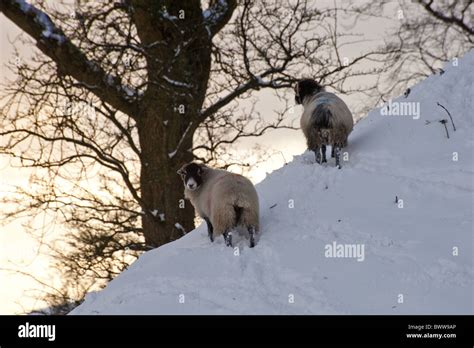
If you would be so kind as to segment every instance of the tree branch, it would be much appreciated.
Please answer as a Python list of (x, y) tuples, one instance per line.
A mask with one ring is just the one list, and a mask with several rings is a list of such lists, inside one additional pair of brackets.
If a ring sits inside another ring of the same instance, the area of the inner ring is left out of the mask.
[(212, 105), (207, 108), (200, 113), (200, 121), (205, 119), (243, 94), (248, 91), (262, 87), (270, 87), (275, 88), (291, 87), (291, 84), (277, 85), (276, 80), (268, 81), (264, 81), (262, 78), (271, 74), (277, 72), (278, 69), (270, 69), (261, 75), (256, 77), (255, 79), (252, 79), (234, 89), (234, 90), (225, 96), (220, 99)]
[(2, 0), (0, 3), (0, 11), (14, 23), (34, 39), (36, 40), (36, 45), (41, 51), (55, 62), (60, 73), (71, 76), (79, 82), (98, 97), (108, 103), (115, 108), (129, 115), (133, 116), (134, 104), (128, 100), (134, 94), (129, 87), (121, 85), (120, 78), (109, 74), (105, 71), (97, 64), (87, 59), (86, 55), (66, 37), (62, 30), (55, 25), (46, 13), (31, 5), (22, 0)]
[(237, 0), (215, 0), (210, 4), (209, 8), (203, 11), (204, 23), (209, 30), (210, 36), (212, 37), (222, 29), (228, 22), (237, 6)]
[[(462, 18), (458, 18), (454, 16), (447, 16), (440, 11), (438, 11), (431, 7), (432, 1), (432, 0), (427, 2), (423, 0), (417, 0), (417, 2), (425, 8), (431, 15), (440, 20), (448, 24), (453, 24), (460, 28), (462, 30), (466, 32), (471, 35), (474, 35), (474, 31), (473, 27), (468, 24), (463, 22)], [(466, 11), (467, 7), (467, 5), (465, 9)]]

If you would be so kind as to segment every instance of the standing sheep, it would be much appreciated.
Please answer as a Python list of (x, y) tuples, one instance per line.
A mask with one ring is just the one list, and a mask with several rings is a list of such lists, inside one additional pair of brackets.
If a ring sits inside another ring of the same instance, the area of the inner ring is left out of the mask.
[(214, 242), (214, 235), (218, 235), (223, 234), (227, 246), (232, 246), (232, 231), (238, 226), (245, 226), (248, 231), (250, 239), (250, 248), (254, 247), (255, 243), (255, 235), (259, 230), (259, 203), (257, 193), (252, 183), (246, 178), (240, 175), (217, 169), (213, 169), (202, 164), (190, 163), (184, 165), (178, 172), (182, 179), (185, 187), (185, 197), (190, 200), (198, 214), (206, 221), (210, 240)]
[(336, 166), (340, 169), (340, 158), (341, 148), (347, 146), (347, 140), (349, 135), (353, 128), (353, 118), (351, 113), (344, 101), (332, 93), (325, 91), (324, 87), (320, 85), (315, 81), (311, 79), (303, 79), (296, 84), (295, 89), (295, 100), (297, 104), (302, 104), (304, 108), (303, 114), (300, 121), (301, 127), (306, 138), (309, 149), (315, 152), (317, 163), (326, 162), (326, 145), (332, 145), (331, 157), (335, 157), (336, 161)]

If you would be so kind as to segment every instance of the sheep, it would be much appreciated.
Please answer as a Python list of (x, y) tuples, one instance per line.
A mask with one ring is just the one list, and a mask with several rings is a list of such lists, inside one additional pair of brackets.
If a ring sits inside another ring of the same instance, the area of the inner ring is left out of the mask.
[(302, 79), (295, 85), (295, 103), (303, 105), (304, 110), (300, 120), (300, 124), (307, 141), (307, 145), (309, 149), (315, 152), (316, 162), (320, 164), (326, 161), (326, 145), (332, 145), (331, 157), (335, 157), (337, 167), (341, 169), (340, 162), (340, 158), (341, 148), (347, 146), (347, 140), (349, 135), (353, 128), (354, 121), (351, 113), (344, 101), (332, 93), (326, 92), (324, 87), (312, 79)]
[(208, 234), (212, 243), (215, 235), (223, 234), (226, 246), (232, 246), (232, 230), (239, 226), (245, 226), (249, 234), (251, 248), (255, 246), (255, 235), (259, 230), (259, 201), (257, 193), (253, 184), (248, 179), (241, 175), (235, 174), (224, 170), (214, 169), (202, 164), (192, 162), (182, 166), (177, 172), (182, 178), (185, 189), (185, 198), (189, 199), (194, 207), (199, 216), (205, 220), (208, 228)]

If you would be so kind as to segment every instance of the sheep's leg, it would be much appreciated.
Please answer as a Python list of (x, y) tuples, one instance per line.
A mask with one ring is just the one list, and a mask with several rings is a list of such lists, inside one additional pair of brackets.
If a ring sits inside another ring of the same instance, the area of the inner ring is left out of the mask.
[(316, 147), (313, 151), (315, 152), (315, 155), (316, 161), (319, 165), (320, 164), (322, 163), (322, 158), (321, 149), (320, 147)]
[(326, 155), (326, 145), (322, 145), (321, 149), (322, 153), (322, 163), (323, 163), (327, 162)]
[(335, 150), (336, 146), (337, 145), (333, 144), (331, 150), (331, 158), (334, 158), (335, 156)]
[(205, 217), (204, 219), (207, 225), (208, 231), (208, 235), (212, 243), (214, 241), (213, 232), (213, 227), (209, 219), (210, 218)]
[(223, 234), (226, 246), (228, 246), (232, 247), (232, 232), (228, 231), (230, 232), (224, 232)]
[(340, 161), (341, 148), (338, 146), (335, 147), (335, 151), (336, 167), (338, 167), (339, 169), (341, 168)]
[(255, 227), (253, 226), (248, 226), (248, 230), (250, 239), (250, 248), (253, 248), (255, 245), (255, 237), (254, 239), (255, 231)]

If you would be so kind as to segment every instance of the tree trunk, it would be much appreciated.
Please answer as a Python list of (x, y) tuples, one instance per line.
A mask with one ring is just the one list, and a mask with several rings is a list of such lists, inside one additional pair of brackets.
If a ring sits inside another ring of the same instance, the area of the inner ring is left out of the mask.
[[(185, 232), (188, 232), (194, 228), (194, 210), (189, 201), (184, 201), (184, 189), (181, 179), (176, 172), (178, 168), (169, 161), (171, 160), (162, 157), (157, 149), (163, 147), (162, 138), (159, 133), (155, 133), (148, 136), (143, 136), (142, 147), (142, 156), (141, 183), (142, 199), (146, 206), (142, 219), (142, 222), (146, 244), (152, 247), (156, 247), (167, 243), (182, 237)], [(192, 160), (192, 155), (190, 152), (183, 161), (188, 162)], [(146, 127), (142, 133), (150, 133)]]
[(153, 59), (148, 59), (149, 79), (156, 82), (149, 85), (141, 106), (137, 124), (141, 149), (141, 196), (147, 210), (142, 219), (144, 234), (147, 245), (156, 247), (179, 238), (194, 228), (194, 209), (189, 201), (184, 201), (184, 188), (177, 171), (183, 164), (193, 160), (192, 149), (194, 132), (200, 121), (200, 114), (206, 94), (211, 64), (211, 39), (208, 32), (201, 23), (201, 11), (199, 7), (196, 13), (186, 12), (188, 25), (183, 27), (184, 35), (190, 38), (189, 43), (184, 46), (182, 36), (175, 37), (171, 34), (166, 36), (169, 46), (175, 49), (157, 51)]
[[(176, 173), (183, 163), (192, 161), (193, 157), (192, 153), (185, 150), (192, 148), (192, 134), (184, 139), (181, 146), (184, 151), (180, 151), (172, 156), (174, 150), (179, 143), (189, 123), (189, 118), (185, 115), (179, 115), (172, 110), (174, 103), (171, 99), (167, 102), (160, 100), (160, 105), (141, 115), (138, 129), (142, 154), (141, 163), (141, 197), (145, 205), (142, 221), (145, 238), (147, 245), (156, 247), (177, 239), (194, 228), (194, 210), (189, 201), (184, 201), (184, 188), (180, 176)], [(152, 110), (161, 110), (160, 114)], [(161, 111), (169, 117), (162, 116)]]

